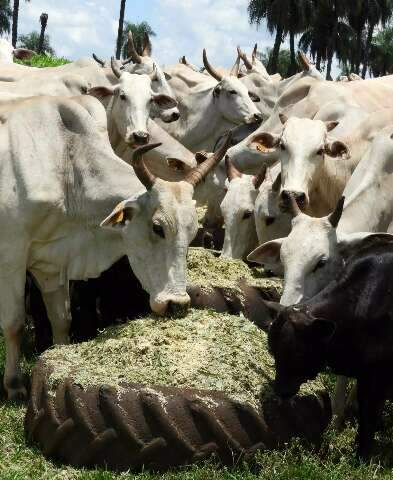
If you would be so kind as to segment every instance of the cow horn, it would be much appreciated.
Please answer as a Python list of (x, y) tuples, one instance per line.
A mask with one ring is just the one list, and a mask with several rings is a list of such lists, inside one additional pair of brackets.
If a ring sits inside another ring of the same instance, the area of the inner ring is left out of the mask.
[(253, 177), (253, 183), (256, 190), (257, 188), (257, 191), (264, 181), (266, 177), (267, 170), (267, 166), (265, 162), (263, 165), (258, 173), (258, 174)]
[(289, 196), (290, 203), (290, 207), (289, 212), (293, 215), (291, 216), (296, 217), (302, 213), (293, 194), (290, 193)]
[(92, 56), (95, 61), (103, 67), (105, 66), (105, 62), (101, 59), (94, 53), (93, 52)]
[(152, 52), (152, 45), (149, 36), (149, 35), (145, 30), (144, 34), (143, 45), (142, 57), (150, 57)]
[(337, 227), (342, 215), (344, 206), (345, 198), (343, 195), (338, 202), (335, 209), (328, 217), (328, 219), (333, 228), (337, 228)]
[(118, 78), (120, 78), (122, 73), (119, 66), (118, 65), (114, 57), (112, 55), (111, 60), (111, 67), (114, 75)]
[(206, 69), (210, 75), (218, 81), (220, 82), (221, 81), (223, 77), (212, 67), (207, 58), (206, 49), (203, 49), (203, 62)]
[(244, 52), (241, 51), (240, 47), (237, 47), (238, 55), (243, 61), (248, 71), (252, 69), (252, 65), (247, 56)]
[(139, 147), (133, 152), (132, 162), (131, 163), (134, 169), (135, 173), (140, 181), (145, 187), (148, 191), (152, 188), (156, 181), (156, 177), (151, 173), (145, 164), (143, 159), (143, 155), (153, 149), (158, 147), (162, 145), (161, 143), (153, 143), (155, 144), (150, 144)]
[(272, 190), (274, 193), (278, 193), (280, 189), (281, 185), (281, 171), (277, 176), (275, 180), (272, 185)]
[(232, 134), (231, 130), (228, 134), (224, 143), (217, 151), (201, 164), (191, 170), (187, 175), (184, 180), (189, 183), (195, 188), (222, 159), (230, 145)]
[(149, 74), (149, 76), (152, 82), (153, 81), (157, 79), (157, 69), (156, 64), (153, 64), (153, 69), (152, 73)]
[(240, 68), (240, 56), (238, 56), (233, 67), (232, 68), (230, 74), (230, 76), (233, 76), (238, 77), (239, 72)]
[(134, 43), (133, 36), (131, 31), (129, 31), (128, 34), (128, 57), (131, 57), (133, 62), (136, 63), (141, 64), (142, 62), (142, 58), (137, 52)]
[(121, 62), (123, 67), (128, 64), (132, 62), (132, 58), (130, 57), (126, 59)]
[(300, 63), (303, 70), (305, 71), (309, 71), (310, 69), (310, 63), (307, 57), (303, 52), (299, 51), (298, 52), (298, 59)]
[(242, 173), (235, 167), (229, 157), (230, 156), (226, 156), (225, 160), (225, 164), (227, 177), (229, 181), (230, 182), (236, 178), (240, 178), (242, 177)]
[(257, 55), (257, 49), (258, 47), (257, 43), (256, 43), (253, 50), (252, 55), (252, 63), (254, 66), (255, 62)]
[(180, 63), (188, 66), (188, 63), (185, 56), (183, 55), (184, 56), (180, 57), (179, 62)]

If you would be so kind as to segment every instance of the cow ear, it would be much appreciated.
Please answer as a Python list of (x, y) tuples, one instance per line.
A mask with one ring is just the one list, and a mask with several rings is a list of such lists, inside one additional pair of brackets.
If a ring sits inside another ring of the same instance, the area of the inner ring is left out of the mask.
[(336, 324), (331, 321), (322, 319), (314, 319), (308, 328), (309, 332), (312, 336), (312, 340), (319, 340), (323, 342), (328, 342), (336, 331)]
[(338, 126), (340, 122), (338, 121), (331, 121), (329, 122), (325, 122), (326, 127), (328, 132), (332, 131), (332, 130)]
[(172, 77), (169, 73), (165, 72), (164, 73), (165, 79), (168, 81), (172, 79)]
[(256, 103), (256, 102), (260, 102), (260, 97), (255, 93), (251, 91), (248, 92), (250, 98), (251, 98), (252, 101)]
[(262, 132), (262, 133), (255, 135), (251, 142), (252, 145), (259, 151), (263, 153), (271, 152), (275, 151), (277, 146), (279, 145), (280, 137), (281, 136), (273, 134), (266, 132)]
[(285, 125), (287, 123), (288, 119), (287, 115), (286, 115), (282, 113), (280, 113), (279, 115), (280, 123), (281, 121), (282, 125)]
[(110, 215), (101, 222), (100, 226), (104, 228), (123, 228), (128, 225), (134, 216), (139, 207), (136, 201), (124, 201), (117, 205)]
[(280, 252), (283, 239), (278, 239), (276, 240), (270, 241), (261, 245), (248, 255), (247, 260), (254, 263), (263, 264), (275, 265), (280, 264)]
[(98, 87), (94, 87), (89, 89), (87, 92), (87, 94), (95, 97), (99, 99), (102, 99), (113, 95), (115, 90), (114, 87), (110, 88), (111, 87), (99, 86)]
[(162, 109), (169, 109), (177, 107), (177, 101), (173, 98), (167, 95), (163, 94), (154, 94), (153, 97), (153, 101)]
[(14, 48), (13, 55), (14, 57), (20, 60), (27, 60), (36, 55), (36, 52), (33, 51), (25, 48), (16, 48), (15, 50)]
[(333, 141), (333, 142), (325, 144), (325, 148), (324, 149), (326, 154), (332, 157), (336, 158), (340, 157), (343, 159), (349, 159), (350, 157), (350, 151), (348, 146), (342, 142), (340, 141)]
[(382, 233), (358, 232), (351, 234), (342, 234), (337, 238), (338, 243), (338, 247), (341, 254), (345, 259), (362, 249), (383, 244), (393, 243), (393, 234)]

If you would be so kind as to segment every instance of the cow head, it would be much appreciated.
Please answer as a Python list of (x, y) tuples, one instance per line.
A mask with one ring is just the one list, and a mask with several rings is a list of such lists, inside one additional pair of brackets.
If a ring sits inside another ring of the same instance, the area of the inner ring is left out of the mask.
[(25, 60), (29, 59), (37, 53), (33, 51), (25, 48), (14, 48), (10, 42), (5, 39), (0, 39), (0, 64), (12, 64), (15, 58), (21, 60)]
[[(169, 76), (164, 72), (156, 61), (151, 57), (152, 49), (151, 42), (147, 33), (145, 32), (142, 49), (142, 54), (140, 55), (137, 51), (134, 44), (132, 32), (129, 32), (128, 37), (128, 60), (124, 62), (123, 68), (127, 73), (152, 76), (152, 88), (153, 92), (175, 98), (174, 93), (168, 82)], [(173, 107), (162, 110), (156, 109), (153, 110), (153, 116), (159, 116), (166, 124), (178, 120), (180, 117), (180, 112), (175, 104)]]
[[(275, 173), (276, 177), (270, 178), (271, 172), (269, 172), (265, 181), (261, 186), (255, 204), (255, 223), (258, 240), (258, 244), (263, 244), (272, 240), (286, 236), (290, 233), (292, 216), (288, 212), (283, 212), (279, 209), (278, 205), (281, 183), (281, 173)], [(270, 264), (266, 262), (264, 265), (265, 270), (270, 271), (277, 275), (283, 275), (281, 263)]]
[(256, 94), (248, 91), (244, 84), (237, 78), (238, 67), (237, 63), (229, 76), (223, 76), (215, 69), (211, 66), (207, 58), (206, 50), (204, 48), (203, 53), (203, 61), (206, 69), (218, 82), (213, 91), (214, 100), (218, 104), (218, 108), (224, 118), (231, 122), (236, 124), (262, 122), (263, 118), (262, 115), (256, 107), (253, 102), (259, 102), (260, 100)]
[(282, 181), (280, 200), (282, 209), (288, 208), (290, 203), (290, 195), (294, 196), (299, 205), (303, 209), (309, 205), (309, 190), (312, 182), (323, 165), (325, 155), (337, 158), (345, 159), (349, 157), (349, 148), (342, 142), (328, 140), (328, 133), (336, 127), (339, 122), (331, 122), (325, 123), (319, 120), (302, 119), (294, 117), (287, 119), (284, 115), (280, 115), (281, 121), (284, 125), (282, 136), (266, 134), (266, 140), (261, 142), (263, 147), (279, 149), (281, 163)]
[(334, 279), (344, 266), (345, 259), (354, 253), (366, 243), (368, 244), (378, 240), (382, 237), (393, 238), (388, 234), (367, 233), (363, 232), (351, 234), (346, 234), (336, 230), (342, 214), (344, 202), (344, 197), (339, 202), (334, 212), (325, 218), (315, 218), (302, 213), (293, 199), (292, 201), (293, 217), (291, 233), (287, 237), (268, 242), (260, 246), (249, 255), (247, 259), (258, 263), (283, 264), (285, 274), (284, 289), (280, 304), (289, 305), (298, 303), (312, 297), (324, 288), (330, 281)]
[(334, 323), (330, 321), (314, 317), (307, 306), (302, 305), (284, 308), (277, 304), (266, 302), (268, 307), (276, 317), (270, 327), (268, 337), (269, 349), (275, 360), (276, 373), (274, 387), (276, 394), (285, 399), (289, 398), (297, 394), (302, 384), (307, 381), (315, 379), (318, 374), (326, 366), (326, 347), (335, 333), (336, 327)]
[(243, 259), (257, 244), (255, 225), (254, 208), (260, 185), (264, 182), (267, 167), (263, 167), (258, 175), (248, 175), (240, 173), (227, 157), (225, 161), (227, 173), (227, 192), (221, 204), (221, 211), (224, 219), (225, 229), (225, 234), (222, 255), (228, 258)]
[(145, 193), (139, 194), (120, 203), (102, 223), (103, 227), (120, 230), (125, 244), (125, 248), (132, 268), (144, 288), (150, 295), (150, 304), (153, 311), (160, 315), (182, 311), (188, 308), (190, 300), (186, 290), (186, 253), (189, 245), (197, 233), (198, 225), (195, 203), (193, 199), (194, 189), (218, 163), (223, 157), (228, 146), (228, 142), (218, 152), (190, 171), (182, 182), (168, 182), (153, 176), (144, 163), (142, 154), (159, 145), (157, 144), (144, 146), (135, 151), (132, 163), (137, 176), (146, 189)]
[(108, 116), (108, 130), (115, 128), (124, 141), (131, 146), (143, 145), (149, 143), (149, 137), (147, 124), (152, 106), (153, 104), (162, 109), (174, 107), (177, 103), (173, 98), (163, 94), (153, 93), (151, 83), (152, 76), (144, 75), (136, 75), (121, 71), (113, 57), (111, 63), (114, 74), (119, 79), (119, 83), (112, 87), (95, 87), (89, 90), (89, 94), (93, 95), (101, 99), (109, 99), (109, 104), (106, 105)]

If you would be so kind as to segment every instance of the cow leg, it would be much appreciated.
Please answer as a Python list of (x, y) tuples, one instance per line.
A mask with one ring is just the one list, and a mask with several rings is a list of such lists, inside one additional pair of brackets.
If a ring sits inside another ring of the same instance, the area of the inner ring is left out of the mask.
[(357, 388), (357, 392), (359, 408), (358, 418), (359, 422), (357, 438), (358, 456), (363, 459), (366, 459), (370, 456), (372, 448), (377, 425), (378, 417), (385, 402), (388, 385), (385, 376), (385, 380), (375, 372), (371, 376), (369, 371), (368, 377), (358, 379)]
[(341, 430), (343, 428), (345, 417), (346, 393), (348, 382), (348, 377), (338, 376), (332, 401), (332, 411), (334, 418), (334, 425), (337, 430)]
[(21, 352), (21, 345), (24, 329), (25, 316), (24, 301), (25, 280), (26, 280), (25, 269), (21, 272), (15, 272), (5, 278), (0, 278), (0, 291), (2, 294), (2, 301), (0, 304), (0, 321), (5, 341), (6, 353), (5, 367), (3, 384), (9, 400), (21, 400), (27, 398), (27, 392), (23, 382), (23, 378), (20, 366)]
[(51, 324), (53, 340), (54, 344), (68, 344), (70, 340), (69, 337), (69, 332), (71, 324), (71, 314), (69, 292), (68, 286), (60, 286), (57, 290), (50, 292), (42, 292), (42, 296), (44, 301), (49, 319)]

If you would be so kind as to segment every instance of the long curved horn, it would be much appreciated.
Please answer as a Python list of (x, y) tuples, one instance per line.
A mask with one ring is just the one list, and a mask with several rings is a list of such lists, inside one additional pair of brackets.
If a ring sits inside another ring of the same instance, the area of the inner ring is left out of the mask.
[(189, 183), (195, 188), (222, 159), (226, 153), (227, 149), (229, 148), (232, 136), (232, 132), (230, 130), (223, 145), (212, 155), (205, 161), (196, 167), (191, 170), (187, 175), (184, 180)]
[(95, 61), (103, 67), (105, 66), (105, 62), (97, 56), (95, 55), (97, 54), (93, 53), (92, 56)]
[(152, 45), (149, 36), (149, 35), (145, 30), (144, 34), (143, 47), (142, 56), (145, 57), (150, 57), (152, 52)]
[(120, 78), (122, 73), (119, 66), (118, 65), (114, 57), (112, 55), (111, 60), (111, 67), (114, 75), (118, 78)]
[(142, 63), (142, 58), (137, 52), (134, 43), (133, 36), (131, 31), (129, 31), (128, 34), (128, 57), (131, 57), (133, 62), (138, 64)]
[(264, 181), (266, 177), (267, 170), (267, 166), (265, 162), (261, 168), (261, 169), (258, 174), (253, 177), (253, 183), (256, 190), (257, 188), (257, 191)]
[(328, 219), (333, 228), (337, 228), (337, 227), (342, 215), (344, 206), (345, 198), (343, 195), (338, 202), (335, 209), (328, 217)]
[(238, 77), (240, 69), (240, 56), (238, 56), (233, 67), (232, 68), (230, 72), (230, 76), (233, 76)]
[(253, 50), (252, 55), (252, 64), (254, 65), (256, 60), (257, 54), (257, 50), (258, 46), (257, 43), (256, 43)]
[(272, 190), (274, 193), (278, 193), (280, 189), (281, 185), (281, 171), (277, 176), (275, 180), (272, 185)]
[(247, 56), (245, 53), (241, 51), (240, 47), (237, 47), (238, 55), (243, 61), (248, 71), (252, 69), (252, 65)]
[(152, 188), (156, 181), (156, 177), (151, 173), (145, 164), (143, 159), (143, 155), (153, 149), (158, 147), (162, 145), (162, 143), (155, 143), (139, 147), (134, 151), (131, 163), (134, 169), (135, 173), (140, 181), (145, 187), (148, 191)]
[(223, 77), (212, 67), (207, 58), (206, 49), (203, 49), (203, 62), (206, 69), (210, 75), (218, 81), (220, 82), (221, 81)]
[(309, 61), (307, 57), (303, 52), (299, 51), (298, 52), (298, 59), (301, 66), (304, 71), (309, 71), (311, 66)]
[(290, 193), (289, 196), (290, 203), (290, 207), (289, 212), (293, 214), (291, 216), (296, 217), (302, 213), (293, 194)]
[(228, 156), (226, 156), (225, 160), (225, 164), (227, 177), (229, 181), (230, 182), (236, 178), (240, 178), (242, 177), (242, 173), (235, 167)]

